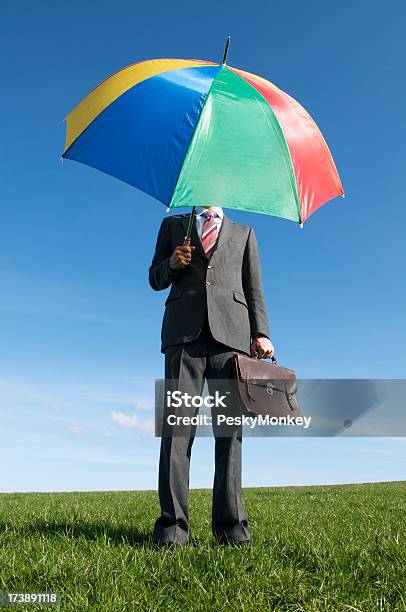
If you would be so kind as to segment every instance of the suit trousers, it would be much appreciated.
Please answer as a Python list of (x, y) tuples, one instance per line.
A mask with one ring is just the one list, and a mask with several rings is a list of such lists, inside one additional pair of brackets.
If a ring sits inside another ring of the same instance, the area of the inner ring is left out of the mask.
[[(161, 514), (155, 524), (153, 537), (155, 542), (163, 542), (184, 544), (188, 541), (189, 533), (188, 502), (190, 457), (196, 430), (196, 425), (182, 425), (182, 433), (169, 436), (164, 433), (161, 439), (159, 470), (159, 495)], [(241, 426), (232, 424), (227, 429), (227, 435), (224, 435), (224, 430), (216, 426), (213, 417), (213, 431), (215, 439), (215, 469), (212, 505), (212, 530), (215, 537), (221, 541), (246, 541), (250, 539), (247, 517), (241, 502), (241, 458), (242, 436)], [(168, 347), (165, 352), (165, 379), (174, 382), (176, 389), (199, 397), (202, 393), (204, 381), (207, 380), (210, 394), (214, 395), (216, 390), (221, 389), (221, 381), (229, 381), (233, 378), (232, 357), (236, 351), (218, 342), (212, 337), (207, 319), (199, 336), (192, 342)], [(193, 416), (198, 413), (198, 409), (190, 408), (188, 414)]]

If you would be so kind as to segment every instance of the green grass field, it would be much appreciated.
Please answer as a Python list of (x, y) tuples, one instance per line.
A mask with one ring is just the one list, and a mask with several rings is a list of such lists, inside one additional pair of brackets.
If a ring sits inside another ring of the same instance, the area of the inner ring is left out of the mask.
[[(210, 530), (211, 492), (204, 490), (191, 491), (190, 514), (193, 531), (190, 546), (177, 550), (156, 551), (152, 548), (150, 533), (159, 508), (155, 492), (120, 492), (17, 494), (0, 494), (0, 590), (55, 591), (61, 594), (63, 611), (199, 611), (271, 610), (286, 611), (406, 611), (406, 482), (357, 485), (250, 489), (244, 489), (244, 503), (249, 515), (253, 546), (244, 548), (220, 547), (214, 543)], [(32, 610), (32, 607), (17, 606), (12, 610)]]

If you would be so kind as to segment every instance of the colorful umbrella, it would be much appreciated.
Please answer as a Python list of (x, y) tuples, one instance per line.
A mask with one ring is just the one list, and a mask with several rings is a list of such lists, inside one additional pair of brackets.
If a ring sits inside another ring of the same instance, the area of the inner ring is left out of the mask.
[(344, 192), (330, 151), (316, 124), (299, 103), (266, 79), (225, 64), (228, 41), (222, 64), (198, 60), (170, 59), (155, 59), (133, 64), (109, 77), (88, 94), (66, 117), (67, 129), (64, 157), (89, 165), (120, 179), (149, 194), (170, 208), (212, 205), (272, 215), (302, 223), (324, 203)]

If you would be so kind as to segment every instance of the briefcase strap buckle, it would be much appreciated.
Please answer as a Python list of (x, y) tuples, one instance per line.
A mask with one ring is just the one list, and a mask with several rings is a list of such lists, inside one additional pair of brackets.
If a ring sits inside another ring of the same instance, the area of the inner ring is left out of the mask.
[(269, 395), (273, 395), (274, 391), (272, 383), (268, 382), (266, 385), (266, 393)]

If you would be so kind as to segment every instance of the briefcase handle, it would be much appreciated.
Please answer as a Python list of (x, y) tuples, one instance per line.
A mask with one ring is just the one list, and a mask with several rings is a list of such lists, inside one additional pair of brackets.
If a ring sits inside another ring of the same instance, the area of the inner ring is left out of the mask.
[[(277, 364), (277, 360), (273, 355), (271, 358), (271, 362), (274, 364)], [(254, 353), (254, 358), (259, 360), (259, 359), (256, 353)]]

